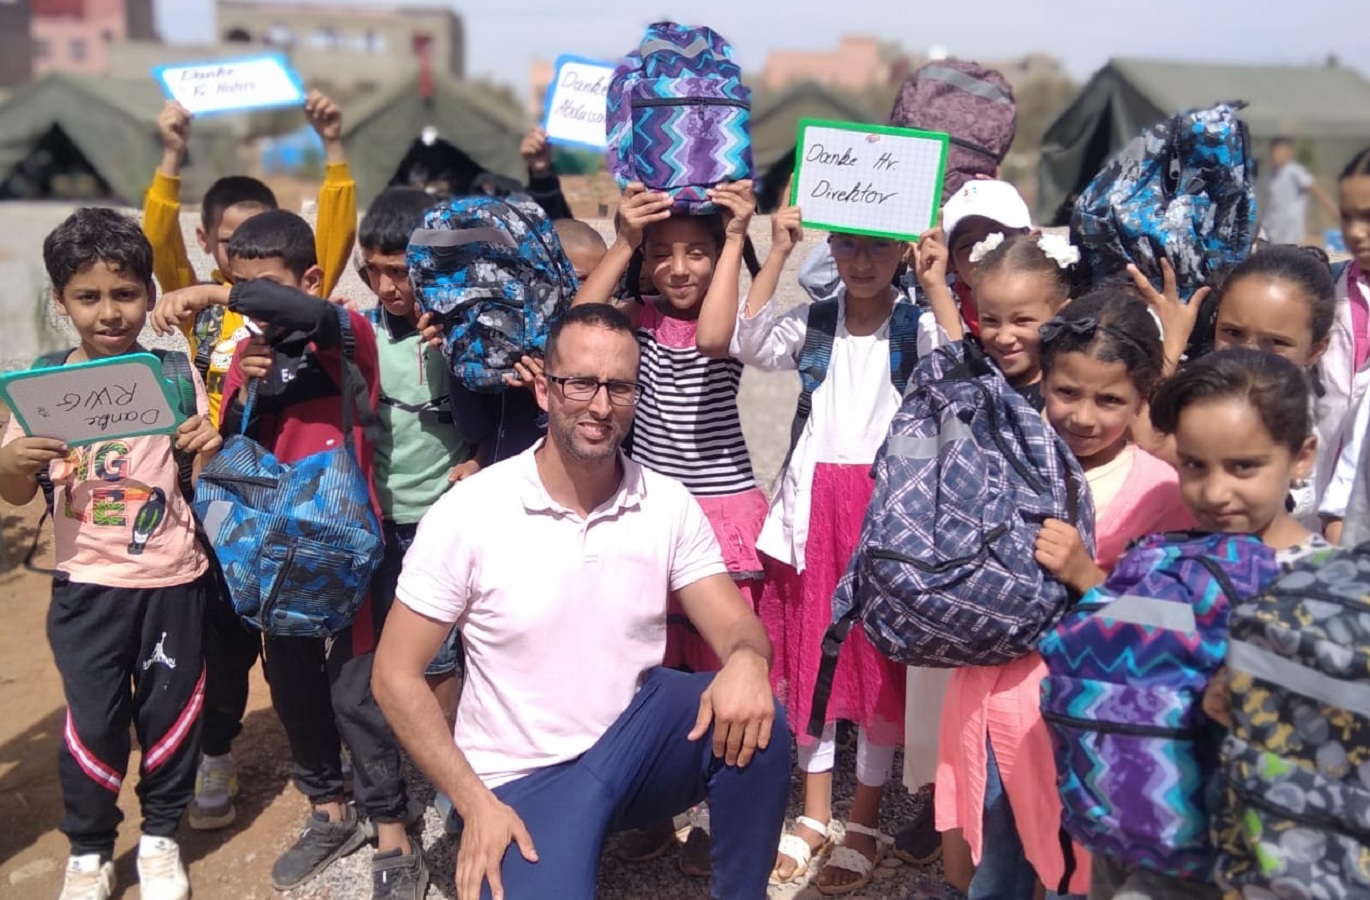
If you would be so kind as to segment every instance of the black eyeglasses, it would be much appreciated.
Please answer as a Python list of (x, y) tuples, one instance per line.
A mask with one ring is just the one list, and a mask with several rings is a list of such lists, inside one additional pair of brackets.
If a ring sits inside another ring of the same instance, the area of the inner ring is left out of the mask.
[(611, 404), (622, 407), (636, 406), (641, 397), (643, 389), (642, 383), (627, 381), (603, 381), (586, 377), (563, 377), (546, 374), (546, 378), (551, 383), (558, 385), (566, 399), (581, 402), (592, 402), (601, 388), (605, 389)]

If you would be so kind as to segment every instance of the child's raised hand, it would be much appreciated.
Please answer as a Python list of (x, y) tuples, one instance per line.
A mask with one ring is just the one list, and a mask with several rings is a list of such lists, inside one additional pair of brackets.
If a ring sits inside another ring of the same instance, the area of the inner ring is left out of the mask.
[(157, 126), (161, 143), (165, 151), (175, 154), (178, 158), (185, 153), (188, 144), (190, 125), (192, 115), (183, 105), (175, 100), (167, 101), (157, 119)]
[(20, 437), (0, 448), (0, 476), (21, 476), (31, 478), (46, 470), (50, 462), (64, 457), (68, 451), (64, 442), (58, 439), (35, 437)]
[(789, 254), (799, 242), (803, 241), (803, 231), (801, 221), (801, 209), (796, 206), (785, 206), (771, 215), (772, 240), (771, 251), (783, 254)]
[(1046, 519), (1038, 536), (1035, 548), (1035, 560), (1062, 583), (1082, 594), (1105, 581), (1105, 574), (1094, 562), (1085, 548), (1080, 533), (1076, 527), (1057, 519)]
[(670, 216), (673, 201), (668, 193), (649, 191), (641, 182), (633, 182), (626, 187), (620, 202), (619, 213), (620, 217), (619, 238), (633, 249), (640, 248), (645, 228), (654, 223), (662, 221)]
[(533, 127), (523, 138), (520, 147), (520, 152), (530, 172), (535, 175), (545, 174), (552, 169), (552, 148), (543, 129), (539, 127)]
[(208, 417), (198, 415), (189, 418), (177, 427), (175, 446), (178, 451), (189, 454), (204, 454), (216, 452), (222, 445), (223, 441), (219, 430), (213, 426)]
[(725, 226), (725, 236), (734, 237), (745, 240), (748, 234), (748, 226), (756, 208), (756, 203), (753, 191), (753, 183), (749, 178), (733, 182), (724, 182), (707, 191), (707, 195), (720, 209)]
[(433, 313), (427, 312), (420, 316), (416, 324), (422, 339), (431, 349), (441, 350), (444, 344), (444, 330), (441, 323), (435, 322)]
[(915, 271), (919, 282), (925, 292), (929, 290), (929, 286), (942, 287), (946, 286), (949, 257), (949, 251), (946, 245), (942, 230), (939, 226), (924, 233), (915, 246)]
[(1160, 262), (1163, 290), (1158, 292), (1147, 277), (1133, 264), (1127, 265), (1127, 271), (1139, 293), (1155, 312), (1161, 323), (1168, 371), (1173, 371), (1186, 347), (1194, 329), (1202, 303), (1210, 291), (1210, 287), (1205, 286), (1198, 289), (1186, 304), (1180, 301), (1175, 271), (1168, 259), (1162, 258)]
[(520, 360), (514, 364), (515, 374), (505, 375), (505, 381), (508, 386), (516, 388), (526, 388), (532, 391), (535, 387), (536, 378), (544, 373), (544, 365), (542, 359), (525, 355)]
[(480, 470), (481, 466), (479, 462), (473, 458), (454, 467), (450, 470), (448, 478), (449, 484), (454, 484), (467, 478), (473, 475)]
[(342, 130), (342, 113), (339, 105), (317, 90), (311, 90), (307, 95), (304, 110), (311, 126), (326, 144), (341, 142)]

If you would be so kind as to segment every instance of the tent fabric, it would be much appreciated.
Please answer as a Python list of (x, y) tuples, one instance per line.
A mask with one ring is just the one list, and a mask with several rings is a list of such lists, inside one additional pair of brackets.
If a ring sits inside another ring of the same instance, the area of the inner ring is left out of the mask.
[(1332, 176), (1370, 139), (1370, 81), (1352, 69), (1339, 66), (1259, 66), (1200, 64), (1136, 59), (1114, 59), (1099, 70), (1049, 126), (1042, 143), (1036, 216), (1044, 225), (1067, 223), (1070, 202), (1113, 154), (1148, 127), (1175, 113), (1224, 101), (1243, 100), (1249, 105), (1241, 112), (1259, 152), (1273, 136), (1290, 136), (1309, 155), (1315, 175)]
[(805, 118), (866, 123), (884, 123), (887, 117), (876, 113), (854, 98), (830, 90), (814, 82), (802, 82), (779, 93), (754, 99), (751, 125), (754, 165), (760, 184), (757, 189), (761, 210), (769, 212), (779, 205), (779, 194), (793, 170), (799, 120)]
[(431, 77), (429, 100), (422, 95), (420, 77), (413, 76), (386, 87), (345, 113), (343, 140), (349, 163), (358, 185), (359, 202), (366, 204), (388, 185), (412, 144), (428, 126), (435, 128), (438, 137), (451, 143), (487, 171), (517, 179), (521, 184), (527, 175), (519, 151), (524, 125), (522, 115), (472, 85), (435, 75)]
[[(0, 181), (22, 162), (55, 127), (62, 131), (115, 193), (113, 199), (134, 207), (140, 206), (162, 154), (155, 121), (166, 100), (160, 88), (152, 79), (136, 80), (54, 73), (16, 88), (0, 106)], [(212, 122), (197, 121), (191, 132), (189, 162), (183, 173), (183, 193), (188, 198), (198, 198), (220, 175), (240, 169), (233, 135), (225, 126)]]

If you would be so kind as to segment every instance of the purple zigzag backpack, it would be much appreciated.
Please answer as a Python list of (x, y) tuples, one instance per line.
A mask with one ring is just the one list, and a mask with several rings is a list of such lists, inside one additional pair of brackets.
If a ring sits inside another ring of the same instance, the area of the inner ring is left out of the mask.
[(691, 214), (711, 214), (717, 209), (704, 192), (722, 182), (753, 178), (753, 163), (750, 132), (750, 89), (742, 83), (742, 74), (727, 41), (708, 28), (659, 22), (649, 26), (640, 45), (617, 66), (608, 90), (606, 124), (606, 166), (621, 189), (638, 180), (651, 190), (669, 192), (675, 200), (673, 211)]
[(1142, 538), (1122, 559), (1104, 584), (1093, 590), (1042, 641), (1039, 648), (1050, 673), (1042, 684), (1042, 712), (1052, 734), (1063, 813), (1062, 828), (1085, 848), (1124, 864), (1182, 878), (1211, 880), (1216, 856), (1209, 829), (1219, 796), (1219, 748), (1224, 731), (1202, 712), (1203, 691), (1226, 657), (1230, 608), (1272, 582), (1278, 571), (1273, 552), (1252, 535), (1173, 533)]

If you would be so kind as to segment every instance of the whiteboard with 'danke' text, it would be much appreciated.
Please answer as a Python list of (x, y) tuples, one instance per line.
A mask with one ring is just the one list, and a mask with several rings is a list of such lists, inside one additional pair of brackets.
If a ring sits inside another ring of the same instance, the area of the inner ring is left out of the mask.
[(301, 77), (290, 68), (284, 56), (276, 53), (248, 58), (234, 59), (189, 65), (159, 66), (153, 70), (153, 75), (162, 85), (167, 97), (180, 103), (193, 115), (201, 115), (237, 111), (303, 105), (306, 95)]
[(606, 143), (607, 92), (616, 67), (612, 64), (563, 54), (556, 62), (553, 81), (548, 88), (542, 124), (549, 142), (595, 150), (604, 150)]
[(0, 395), (28, 436), (59, 439), (71, 447), (109, 439), (173, 432), (183, 421), (171, 384), (162, 378), (162, 362), (151, 353), (136, 353), (91, 362), (75, 363), (58, 367), (27, 370), (0, 375)]
[(805, 119), (799, 122), (791, 204), (800, 207), (802, 224), (826, 230), (911, 241), (934, 225), (939, 212), (949, 141), (947, 134), (892, 127)]

